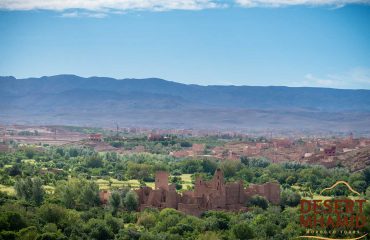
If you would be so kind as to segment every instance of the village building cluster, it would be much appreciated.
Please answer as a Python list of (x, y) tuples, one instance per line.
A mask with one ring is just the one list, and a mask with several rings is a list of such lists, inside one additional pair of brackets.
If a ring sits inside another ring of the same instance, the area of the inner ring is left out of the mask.
[(193, 147), (176, 151), (170, 153), (170, 155), (178, 158), (195, 157), (210, 157), (214, 159), (225, 160), (239, 161), (241, 157), (248, 157), (255, 158), (262, 157), (268, 159), (272, 162), (284, 162), (288, 161), (301, 163), (314, 164), (319, 164), (329, 168), (338, 166), (338, 158), (347, 153), (364, 148), (369, 148), (370, 144), (370, 140), (366, 138), (362, 138), (354, 139), (352, 133), (348, 137), (332, 139), (330, 138), (302, 138), (298, 139), (280, 138), (266, 139), (260, 142), (228, 142), (221, 146), (217, 146), (209, 150), (210, 153), (204, 154), (204, 151), (195, 151)]
[[(299, 135), (292, 137), (274, 137), (265, 133), (264, 137), (251, 137), (243, 133), (178, 129), (164, 129), (126, 128), (106, 129), (106, 131), (110, 131), (112, 134), (93, 133), (87, 134), (61, 127), (53, 126), (34, 126), (10, 125), (8, 126), (0, 126), (0, 152), (5, 152), (12, 151), (11, 145), (7, 143), (14, 141), (21, 144), (31, 144), (38, 145), (42, 144), (63, 146), (68, 145), (78, 145), (90, 147), (99, 152), (114, 152), (122, 154), (131, 154), (149, 152), (148, 146), (142, 143), (132, 146), (128, 148), (124, 146), (115, 146), (114, 143), (120, 143), (131, 140), (123, 136), (119, 133), (146, 135), (146, 141), (151, 142), (169, 141), (175, 139), (180, 139), (185, 141), (189, 137), (194, 137), (198, 136), (203, 137), (211, 136), (230, 140), (221, 145), (211, 147), (203, 143), (193, 143), (188, 146), (182, 146), (178, 149), (169, 151), (168, 154), (175, 158), (204, 158), (216, 159), (223, 161), (240, 161), (241, 157), (254, 158), (265, 158), (274, 163), (281, 162), (295, 162), (309, 164), (318, 164), (330, 168), (340, 165), (343, 161), (347, 162), (351, 159), (356, 162), (368, 161), (366, 157), (370, 151), (370, 139), (365, 137), (354, 138), (352, 132), (345, 137), (302, 137)], [(358, 167), (354, 166), (354, 170), (361, 168), (360, 162)]]
[(211, 181), (204, 181), (200, 176), (195, 179), (194, 190), (185, 191), (180, 194), (176, 191), (175, 184), (169, 184), (168, 179), (170, 175), (166, 172), (157, 172), (155, 178), (155, 189), (148, 187), (142, 187), (136, 190), (139, 200), (141, 210), (152, 207), (161, 209), (166, 208), (173, 208), (185, 213), (197, 216), (208, 210), (222, 210), (237, 211), (246, 210), (246, 203), (253, 195), (259, 195), (264, 197), (273, 204), (280, 204), (280, 183), (271, 182), (259, 185), (251, 185), (245, 189), (241, 181), (233, 183), (225, 183), (223, 172), (219, 169), (217, 169)]

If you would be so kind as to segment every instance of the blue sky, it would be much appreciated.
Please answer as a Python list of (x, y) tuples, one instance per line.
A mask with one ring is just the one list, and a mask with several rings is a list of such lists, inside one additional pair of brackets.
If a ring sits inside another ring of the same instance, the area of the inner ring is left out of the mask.
[(60, 0), (0, 0), (0, 75), (5, 76), (11, 75), (21, 78), (60, 74), (74, 74), (82, 76), (105, 76), (119, 78), (136, 78), (157, 77), (178, 82), (206, 85), (275, 85), (370, 89), (370, 1), (352, 0), (356, 4), (347, 4), (347, 0), (244, 0), (230, 1), (192, 0), (159, 0), (120, 0), (116, 1), (104, 0), (97, 1), (77, 0), (68, 2)]

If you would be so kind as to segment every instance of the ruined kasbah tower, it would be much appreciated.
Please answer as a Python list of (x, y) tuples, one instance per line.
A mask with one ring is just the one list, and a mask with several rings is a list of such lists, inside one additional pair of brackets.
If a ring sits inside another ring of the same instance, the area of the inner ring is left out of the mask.
[(197, 216), (208, 210), (218, 210), (241, 211), (246, 210), (245, 204), (253, 195), (259, 195), (264, 197), (273, 204), (280, 204), (280, 184), (272, 182), (259, 185), (251, 185), (247, 188), (244, 188), (242, 181), (231, 183), (225, 183), (223, 172), (219, 169), (217, 169), (211, 181), (203, 181), (202, 177), (197, 177), (195, 181), (194, 191), (185, 191), (181, 195), (176, 192), (175, 184), (168, 185), (169, 174), (166, 172), (157, 172), (155, 179), (155, 189), (148, 187), (143, 187), (135, 191), (138, 194), (140, 206), (140, 210), (152, 207), (161, 209), (166, 208), (173, 208), (185, 213)]

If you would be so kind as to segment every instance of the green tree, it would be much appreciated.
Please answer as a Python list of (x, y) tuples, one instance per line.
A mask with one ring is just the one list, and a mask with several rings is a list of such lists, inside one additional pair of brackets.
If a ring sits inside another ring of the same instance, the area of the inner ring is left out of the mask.
[(36, 240), (67, 240), (66, 236), (65, 238), (61, 233), (45, 232), (47, 233), (44, 233), (38, 236)]
[(207, 232), (199, 234), (198, 238), (196, 239), (201, 240), (221, 240), (221, 238), (217, 232), (207, 231)]
[(106, 216), (105, 217), (105, 221), (110, 230), (115, 234), (117, 234), (122, 227), (123, 227), (122, 222), (123, 221), (119, 218), (113, 217), (112, 215), (108, 215)]
[(40, 205), (43, 201), (44, 200), (44, 196), (45, 192), (44, 192), (42, 180), (39, 178), (35, 178), (34, 180), (33, 178), (32, 191), (32, 197), (36, 205)]
[(20, 175), (22, 174), (22, 170), (21, 169), (20, 164), (16, 163), (18, 164), (13, 164), (8, 170), (8, 174), (11, 176), (15, 176)]
[(365, 195), (367, 200), (370, 200), (370, 185), (366, 190)]
[(35, 226), (31, 226), (26, 228), (21, 229), (18, 233), (19, 237), (20, 240), (34, 240), (39, 236), (37, 228)]
[(84, 209), (85, 208), (93, 207), (99, 205), (100, 201), (99, 196), (99, 188), (97, 184), (94, 182), (90, 181), (85, 183), (81, 190), (80, 199), (82, 205), (84, 205)]
[(245, 240), (249, 239), (253, 239), (254, 236), (253, 229), (245, 222), (241, 223), (240, 223), (233, 226), (232, 229), (233, 235), (234, 235), (236, 239)]
[(193, 159), (187, 159), (185, 160), (180, 162), (180, 168), (183, 173), (190, 173), (203, 172), (203, 169), (201, 161)]
[(111, 206), (113, 211), (113, 215), (114, 215), (118, 212), (117, 211), (120, 207), (122, 203), (120, 192), (119, 194), (117, 191), (113, 191), (109, 199), (109, 202)]
[(27, 200), (25, 201), (36, 203), (36, 205), (40, 205), (43, 201), (44, 197), (44, 192), (42, 180), (39, 178), (34, 178), (29, 177), (22, 179), (18, 179), (15, 184), (15, 187), (16, 193), (18, 197)]
[(216, 162), (208, 159), (204, 159), (202, 162), (203, 171), (209, 174), (213, 174), (216, 170), (217, 169), (217, 165)]
[(213, 231), (224, 230), (228, 230), (230, 227), (230, 213), (223, 212), (219, 211), (209, 211), (205, 213), (204, 213), (202, 217), (205, 221), (206, 230)]
[(221, 166), (220, 166), (223, 171), (224, 175), (226, 178), (233, 177), (235, 176), (237, 172), (241, 169), (242, 165), (238, 162), (234, 161), (226, 161), (222, 163)]
[(352, 181), (351, 186), (359, 192), (362, 193), (366, 191), (367, 185), (366, 181), (362, 180), (358, 180), (353, 182)]
[(87, 226), (86, 230), (89, 234), (90, 239), (99, 240), (106, 240), (115, 238), (113, 233), (104, 221), (99, 219), (90, 219), (87, 224)]
[(281, 195), (281, 205), (284, 206), (284, 205), (288, 206), (293, 207), (297, 206), (300, 202), (301, 198), (300, 194), (289, 189), (285, 190), (284, 190)]
[(86, 166), (92, 168), (99, 168), (103, 166), (103, 162), (102, 157), (101, 158), (98, 154), (94, 154), (94, 155), (87, 158), (86, 161)]
[(18, 235), (16, 232), (12, 231), (1, 231), (0, 234), (0, 239), (3, 240), (1, 239), (8, 240), (17, 240), (19, 236)]
[(126, 195), (124, 199), (124, 204), (125, 208), (129, 211), (133, 211), (137, 210), (138, 206), (138, 199), (137, 194), (133, 191), (129, 191)]
[(81, 179), (72, 179), (68, 181), (62, 181), (58, 182), (56, 189), (56, 195), (67, 208), (83, 209), (87, 209), (91, 207), (98, 206), (100, 202), (99, 195), (99, 190), (98, 185), (94, 182)]
[(32, 179), (29, 177), (25, 178), (19, 178), (16, 182), (14, 187), (17, 195), (17, 197), (24, 199), (27, 201), (31, 201), (32, 199)]
[(160, 219), (159, 220), (156, 225), (155, 230), (161, 232), (165, 232), (169, 231), (170, 228), (175, 226), (180, 222), (183, 217), (184, 219), (184, 214), (174, 209), (168, 208), (165, 209), (160, 212), (158, 219)]
[(27, 226), (25, 218), (17, 212), (11, 211), (5, 211), (7, 212), (2, 212), (0, 216), (0, 230), (15, 231), (17, 231)]
[(267, 210), (268, 205), (268, 201), (263, 196), (256, 195), (252, 196), (248, 203), (253, 206), (257, 206), (265, 210), (266, 208)]
[(141, 213), (138, 219), (137, 223), (147, 229), (154, 227), (156, 225), (157, 219), (154, 213), (146, 211), (142, 213)]
[(28, 159), (32, 159), (33, 158), (35, 154), (35, 150), (31, 148), (27, 148), (26, 150), (25, 148), (25, 154)]
[(362, 173), (364, 177), (365, 182), (366, 180), (367, 185), (370, 185), (370, 167), (367, 167)]
[(53, 223), (58, 224), (62, 221), (63, 221), (67, 214), (67, 213), (66, 209), (58, 205), (54, 204), (44, 204), (38, 208), (37, 213), (41, 220), (46, 223)]
[(137, 163), (129, 162), (127, 168), (127, 174), (130, 179), (139, 179), (141, 180), (148, 176), (150, 176), (152, 173), (152, 166), (151, 166), (147, 164), (141, 164)]

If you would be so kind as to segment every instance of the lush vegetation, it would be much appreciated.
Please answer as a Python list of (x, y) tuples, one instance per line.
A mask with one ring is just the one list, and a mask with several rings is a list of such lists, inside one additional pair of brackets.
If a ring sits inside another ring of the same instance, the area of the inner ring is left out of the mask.
[[(145, 144), (153, 147), (152, 153), (143, 153), (124, 155), (113, 153), (98, 153), (87, 147), (24, 146), (15, 144), (16, 151), (8, 153), (0, 153), (0, 239), (188, 239), (292, 239), (304, 233), (304, 229), (299, 225), (299, 202), (301, 197), (316, 198), (320, 190), (333, 184), (339, 180), (348, 181), (352, 187), (370, 198), (370, 167), (361, 172), (351, 173), (343, 168), (328, 169), (318, 166), (310, 166), (293, 163), (274, 164), (264, 159), (247, 158), (243, 157), (240, 162), (234, 161), (221, 161), (209, 158), (201, 159), (176, 159), (163, 153), (168, 147), (187, 146), (184, 140), (170, 139), (168, 143), (154, 142), (147, 142), (139, 137), (137, 144)], [(227, 181), (243, 180), (244, 184), (263, 183), (270, 181), (278, 181), (282, 187), (282, 202), (278, 207), (267, 202), (263, 197), (255, 196), (245, 204), (251, 211), (239, 213), (208, 211), (199, 218), (183, 214), (173, 209), (136, 211), (138, 204), (133, 188), (152, 184), (154, 180), (154, 173), (159, 170), (165, 170), (171, 172), (171, 181), (175, 183), (179, 191), (192, 187), (195, 176), (199, 174), (207, 179), (211, 178), (216, 168), (221, 168), (224, 172)], [(102, 205), (99, 199), (99, 188), (109, 189), (113, 192), (107, 205)], [(329, 193), (328, 197), (350, 194), (346, 188), (340, 187)], [(193, 139), (189, 144), (197, 142), (207, 143), (207, 139)], [(366, 216), (370, 218), (370, 204), (365, 205)], [(213, 140), (208, 143), (214, 145), (220, 140)], [(122, 141), (127, 145), (132, 143)]]

